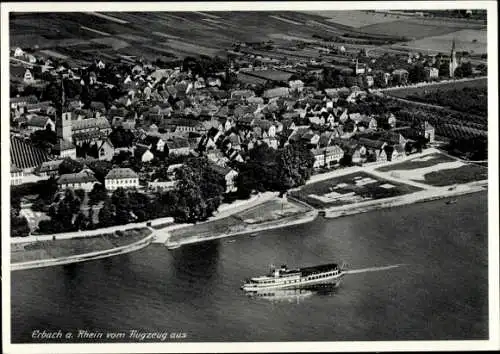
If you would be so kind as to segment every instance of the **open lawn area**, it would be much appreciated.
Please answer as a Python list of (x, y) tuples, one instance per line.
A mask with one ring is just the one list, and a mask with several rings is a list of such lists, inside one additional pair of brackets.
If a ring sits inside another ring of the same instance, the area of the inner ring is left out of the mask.
[(476, 181), (485, 180), (488, 178), (487, 172), (488, 172), (487, 168), (477, 165), (469, 164), (453, 169), (444, 169), (437, 171), (431, 172), (425, 175), (425, 183), (434, 186), (445, 186), (457, 184), (462, 184)]
[(93, 252), (102, 251), (131, 244), (142, 239), (152, 232), (146, 228), (138, 228), (124, 231), (120, 236), (116, 233), (102, 235), (84, 238), (84, 237), (79, 238), (52, 240), (11, 244), (11, 262), (15, 263), (39, 260), (56, 258), (73, 256)]
[(308, 211), (310, 209), (299, 203), (288, 202), (285, 200), (271, 200), (258, 206), (241, 212), (235, 215), (237, 218), (241, 218), (245, 223), (252, 224), (275, 220), (281, 218)]
[(379, 178), (364, 172), (357, 172), (306, 185), (291, 195), (298, 199), (306, 202), (314, 207), (321, 208), (351, 204), (362, 201), (374, 200), (393, 197), (412, 193), (421, 190), (419, 188), (401, 183), (397, 183)]
[(423, 168), (433, 166), (440, 163), (449, 162), (453, 162), (457, 160), (443, 154), (435, 153), (436, 154), (431, 154), (420, 157), (415, 158), (405, 161), (401, 163), (393, 164), (377, 168), (376, 171), (383, 172), (388, 172), (396, 170), (411, 170)]

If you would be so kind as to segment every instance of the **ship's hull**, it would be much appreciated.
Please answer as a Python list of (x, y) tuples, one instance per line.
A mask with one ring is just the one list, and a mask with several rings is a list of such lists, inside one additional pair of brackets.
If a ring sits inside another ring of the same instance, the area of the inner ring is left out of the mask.
[(242, 290), (249, 292), (259, 292), (267, 290), (286, 289), (303, 289), (314, 290), (339, 286), (344, 274), (341, 274), (330, 277), (318, 279), (313, 279), (309, 280), (305, 279), (301, 279), (300, 281), (292, 283), (285, 283), (278, 280), (272, 284), (265, 284), (247, 283), (242, 286)]

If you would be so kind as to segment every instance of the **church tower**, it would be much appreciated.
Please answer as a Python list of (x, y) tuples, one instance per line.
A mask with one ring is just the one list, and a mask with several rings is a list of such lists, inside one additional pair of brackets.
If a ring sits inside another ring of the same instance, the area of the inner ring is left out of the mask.
[(457, 62), (455, 46), (455, 39), (453, 39), (451, 51), (450, 55), (449, 70), (449, 76), (452, 78), (454, 78), (454, 73), (458, 66)]
[(73, 140), (72, 139), (72, 125), (71, 112), (68, 111), (67, 108), (65, 96), (65, 91), (63, 81), (61, 81), (61, 108), (59, 113), (58, 111), (58, 116), (56, 120), (56, 131), (58, 139), (69, 141)]

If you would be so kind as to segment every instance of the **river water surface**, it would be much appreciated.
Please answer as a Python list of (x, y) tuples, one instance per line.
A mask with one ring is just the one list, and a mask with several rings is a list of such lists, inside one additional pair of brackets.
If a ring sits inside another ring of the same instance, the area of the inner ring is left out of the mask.
[[(457, 198), (457, 203), (448, 205), (442, 200), (387, 209), (330, 220), (319, 218), (312, 223), (236, 237), (233, 241), (223, 240), (182, 247), (171, 252), (161, 245), (152, 245), (136, 253), (71, 265), (12, 272), (12, 342), (49, 342), (31, 338), (34, 330), (125, 332), (129, 330), (185, 333), (187, 337), (178, 341), (322, 341), (484, 339), (488, 336), (487, 193), (482, 192)], [(247, 297), (240, 289), (243, 279), (267, 273), (270, 264), (287, 264), (291, 267), (308, 266), (331, 262), (345, 262), (358, 271), (346, 275), (340, 287), (331, 293), (292, 295), (270, 299)]]

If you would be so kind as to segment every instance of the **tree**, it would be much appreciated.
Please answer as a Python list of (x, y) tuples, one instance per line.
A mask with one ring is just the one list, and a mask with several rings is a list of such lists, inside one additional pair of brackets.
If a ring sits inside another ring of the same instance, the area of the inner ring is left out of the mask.
[(176, 171), (178, 181), (175, 190), (177, 200), (177, 204), (174, 213), (174, 220), (177, 222), (194, 222), (206, 219), (207, 217), (207, 206), (202, 194), (199, 182), (202, 176), (197, 175), (195, 170), (189, 167), (183, 166)]
[(39, 197), (33, 203), (32, 207), (31, 207), (33, 211), (37, 211), (40, 212), (44, 211), (45, 208), (47, 204), (46, 203), (43, 199)]
[(21, 209), (21, 198), (18, 194), (14, 193), (11, 192), (10, 197), (10, 211), (11, 217), (15, 216), (18, 217)]
[(83, 164), (79, 162), (68, 157), (66, 157), (59, 166), (58, 171), (59, 175), (66, 174), (76, 173), (80, 172), (83, 168)]
[(114, 147), (119, 148), (126, 147), (130, 147), (133, 145), (135, 138), (134, 134), (131, 131), (123, 129), (122, 127), (118, 127), (114, 129), (113, 130), (109, 136), (109, 138), (112, 143)]
[(34, 95), (35, 96), (38, 98), (40, 98), (42, 94), (42, 92), (40, 88), (29, 85), (23, 88), (23, 95), (26, 96)]
[(409, 75), (408, 77), (410, 82), (415, 83), (421, 82), (425, 81), (426, 77), (425, 71), (423, 65), (419, 64), (416, 64), (411, 67), (409, 71)]
[(99, 202), (107, 199), (107, 191), (104, 185), (99, 183), (95, 183), (92, 189), (88, 194), (89, 201), (88, 202), (89, 206), (93, 206), (99, 203)]
[(74, 226), (76, 230), (87, 230), (91, 228), (92, 224), (91, 219), (86, 215), (84, 213), (80, 211), (76, 216)]
[(115, 223), (119, 225), (123, 225), (128, 223), (131, 221), (130, 208), (130, 200), (126, 191), (122, 188), (117, 188), (113, 193), (111, 199), (112, 204), (115, 206)]
[(112, 163), (115, 164), (122, 166), (122, 164), (123, 166), (126, 162), (128, 166), (129, 165), (132, 158), (132, 153), (129, 151), (125, 151), (121, 150), (118, 154), (113, 156)]
[(93, 171), (96, 178), (103, 183), (104, 183), (105, 176), (106, 176), (113, 167), (113, 164), (109, 161), (99, 160), (95, 160), (87, 163), (88, 167)]
[(85, 190), (81, 189), (78, 189), (74, 191), (75, 194), (80, 200), (81, 201), (83, 202), (85, 198), (86, 193)]
[(17, 86), (16, 86), (12, 83), (10, 83), (10, 97), (15, 97), (19, 94), (19, 90), (18, 90)]
[(461, 65), (455, 70), (455, 77), (460, 78), (464, 77), (468, 77), (472, 76), (473, 68), (472, 70), (472, 65), (470, 62), (466, 62)]
[(444, 77), (449, 77), (449, 73), (450, 71), (449, 67), (449, 63), (443, 62), (445, 63), (440, 64), (439, 67), (439, 76)]
[(57, 192), (59, 188), (55, 177), (50, 177), (49, 179), (37, 182), (37, 187), (40, 200), (41, 198), (45, 203), (49, 203), (53, 201), (54, 197)]
[(302, 185), (309, 179), (312, 174), (314, 162), (314, 157), (311, 151), (303, 145), (298, 145), (290, 144), (281, 149), (278, 154), (279, 185), (278, 190), (282, 191)]
[(12, 217), (11, 215), (11, 228), (10, 226), (11, 233), (11, 237), (24, 237), (28, 236), (31, 231), (27, 220), (26, 217), (22, 216), (16, 216)]
[(102, 207), (101, 208), (98, 215), (99, 223), (99, 227), (106, 227), (114, 225), (115, 223), (114, 218), (115, 220), (115, 207), (111, 202), (110, 200), (106, 200)]
[(45, 88), (41, 95), (42, 100), (51, 101), (58, 107), (60, 108), (61, 102), (61, 84), (56, 82), (50, 82)]
[(46, 129), (40, 130), (34, 132), (30, 135), (30, 139), (34, 145), (44, 149), (49, 149), (53, 147), (57, 142), (57, 134), (48, 127)]

